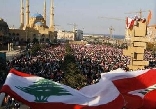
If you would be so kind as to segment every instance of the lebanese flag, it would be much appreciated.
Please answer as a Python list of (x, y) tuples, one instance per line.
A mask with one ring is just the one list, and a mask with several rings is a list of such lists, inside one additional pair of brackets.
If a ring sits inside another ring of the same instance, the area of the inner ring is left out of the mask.
[(143, 106), (139, 109), (156, 109), (156, 97), (155, 99), (156, 95), (156, 90), (153, 90), (151, 91), (145, 95), (143, 103)]
[(126, 25), (128, 29), (132, 29), (134, 25), (134, 19), (127, 17), (126, 20)]
[(51, 108), (58, 109), (115, 109), (120, 109), (124, 106), (124, 102), (123, 98), (113, 83), (105, 78), (101, 79), (98, 83), (93, 85), (87, 86), (78, 91), (68, 86), (54, 82), (50, 80), (45, 79), (41, 77), (34, 76), (24, 73), (18, 71), (14, 69), (11, 69), (1, 90), (1, 92), (7, 93), (8, 94), (12, 97), (21, 102), (27, 105), (33, 109), (53, 109)]
[[(129, 72), (114, 73), (102, 74), (102, 78), (107, 78), (107, 79), (112, 81), (117, 88), (123, 96), (126, 102), (126, 107), (130, 109), (137, 109), (139, 108), (143, 109), (143, 107), (147, 106), (147, 102), (148, 104), (148, 108), (145, 109), (154, 109), (156, 108), (156, 98), (155, 100), (156, 91), (154, 91), (156, 88), (156, 69), (147, 69), (145, 70), (141, 70)], [(153, 107), (154, 105), (154, 108)]]

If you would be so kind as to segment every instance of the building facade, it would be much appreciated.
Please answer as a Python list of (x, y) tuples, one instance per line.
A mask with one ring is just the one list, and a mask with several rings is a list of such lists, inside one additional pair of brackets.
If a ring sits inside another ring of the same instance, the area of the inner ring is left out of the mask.
[(75, 38), (78, 42), (79, 41), (83, 40), (83, 31), (81, 30), (75, 30), (76, 33), (75, 36), (76, 34)]
[(61, 30), (58, 30), (57, 35), (57, 40), (62, 42), (67, 41), (74, 41), (75, 39), (75, 32), (71, 31), (67, 31), (63, 30), (65, 31)]
[[(20, 27), (18, 29), (12, 28), (11, 27), (9, 31), (9, 35), (16, 43), (18, 46), (18, 41), (33, 41), (34, 38), (38, 40), (39, 42), (41, 41), (43, 42), (48, 41), (53, 42), (57, 37), (57, 32), (55, 31), (54, 22), (54, 9), (53, 0), (51, 0), (50, 15), (50, 26), (48, 27), (46, 23), (46, 0), (44, 3), (43, 15), (38, 13), (36, 13), (31, 16), (30, 15), (29, 4), (29, 0), (26, 0), (26, 5), (24, 9), (23, 0), (21, 0), (20, 19)], [(24, 22), (25, 21), (27, 22)]]
[(145, 37), (147, 37), (149, 42), (155, 42), (156, 40), (156, 25), (150, 25), (152, 26), (148, 26), (147, 29), (147, 36)]

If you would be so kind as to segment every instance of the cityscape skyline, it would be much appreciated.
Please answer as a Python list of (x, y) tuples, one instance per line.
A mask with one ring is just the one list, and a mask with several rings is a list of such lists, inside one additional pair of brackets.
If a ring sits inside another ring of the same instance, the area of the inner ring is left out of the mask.
[[(109, 30), (107, 29), (112, 26), (114, 29), (113, 34), (117, 34), (124, 35), (125, 33), (125, 20), (107, 19), (110, 18), (125, 19), (127, 15), (128, 16), (132, 17), (138, 13), (126, 14), (124, 13), (137, 12), (141, 10), (139, 9), (143, 10), (143, 17), (147, 18), (148, 14), (148, 10), (152, 10), (152, 18), (150, 24), (151, 25), (155, 24), (155, 7), (154, 0), (148, 0), (150, 1), (142, 0), (135, 1), (133, 0), (130, 1), (126, 0), (122, 0), (118, 1), (112, 0), (105, 0), (105, 2), (102, 0), (84, 0), (86, 1), (81, 0), (77, 1), (67, 0), (66, 1), (60, 0), (58, 1), (54, 0), (54, 21), (57, 29), (68, 30), (72, 30), (73, 26), (67, 24), (78, 24), (77, 29), (80, 29), (84, 31), (84, 33), (97, 34), (109, 34)], [(18, 2), (7, 0), (0, 0), (1, 1), (0, 8), (0, 18), (2, 18), (8, 23), (9, 27), (15, 26), (15, 28), (19, 28), (20, 24), (20, 0), (18, 0)], [(38, 13), (43, 14), (43, 10), (44, 0), (30, 0), (30, 16), (31, 16), (36, 13)], [(50, 0), (46, 0), (47, 6), (47, 23), (49, 27), (50, 15)], [(101, 18), (101, 17), (105, 17), (106, 18)]]

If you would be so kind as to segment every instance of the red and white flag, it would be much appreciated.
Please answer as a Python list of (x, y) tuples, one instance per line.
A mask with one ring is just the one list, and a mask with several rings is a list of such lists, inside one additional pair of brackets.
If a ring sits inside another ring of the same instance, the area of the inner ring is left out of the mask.
[(141, 70), (129, 72), (114, 73), (102, 74), (102, 78), (107, 78), (107, 79), (112, 81), (117, 88), (123, 96), (125, 100), (126, 106), (129, 109), (139, 109), (137, 108), (144, 109), (155, 109), (156, 107), (156, 101), (155, 97), (156, 93), (155, 88), (156, 90), (156, 69), (148, 69), (146, 70)]
[(93, 85), (87, 86), (78, 91), (70, 87), (48, 80), (41, 77), (34, 76), (24, 73), (18, 71), (14, 69), (11, 69), (1, 90), (1, 92), (7, 93), (8, 94), (19, 101), (27, 105), (33, 109), (84, 109), (120, 109), (124, 106), (124, 102), (123, 98), (113, 83), (105, 78), (102, 78), (99, 83)]
[(126, 21), (126, 25), (128, 29), (132, 29), (134, 25), (134, 19), (133, 19), (129, 17), (127, 17)]

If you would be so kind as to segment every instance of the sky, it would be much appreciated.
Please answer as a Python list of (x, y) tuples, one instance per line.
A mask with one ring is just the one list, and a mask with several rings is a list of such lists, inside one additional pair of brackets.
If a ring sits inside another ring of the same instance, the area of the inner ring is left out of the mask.
[[(73, 29), (73, 26), (68, 24), (74, 24), (74, 22), (77, 26), (76, 28), (84, 31), (84, 33), (95, 34), (109, 34), (109, 28), (112, 26), (114, 29), (113, 34), (124, 35), (125, 33), (125, 18), (128, 17), (133, 17), (139, 14), (134, 12), (140, 12), (140, 8), (143, 11), (142, 16), (146, 18), (147, 18), (148, 14), (149, 14), (148, 10), (152, 10), (152, 17), (151, 21), (149, 25), (151, 25), (156, 24), (156, 17), (155, 13), (156, 7), (156, 1), (154, 0), (54, 0), (54, 12), (55, 16), (54, 17), (56, 28), (56, 29), (67, 30), (69, 31)], [(0, 0), (0, 18), (3, 18), (8, 24), (10, 28), (14, 25), (15, 28), (19, 28), (20, 24), (20, 0)], [(44, 14), (43, 13), (43, 6), (44, 0), (29, 0), (30, 2), (30, 16), (31, 16), (36, 13)], [(50, 15), (50, 1), (52, 0), (46, 0), (47, 6), (47, 24), (49, 27)], [(117, 20), (118, 18), (124, 20)], [(127, 13), (132, 13), (130, 14), (125, 14)], [(109, 18), (114, 18), (112, 19), (107, 19)], [(24, 0), (25, 3), (26, 0)]]

